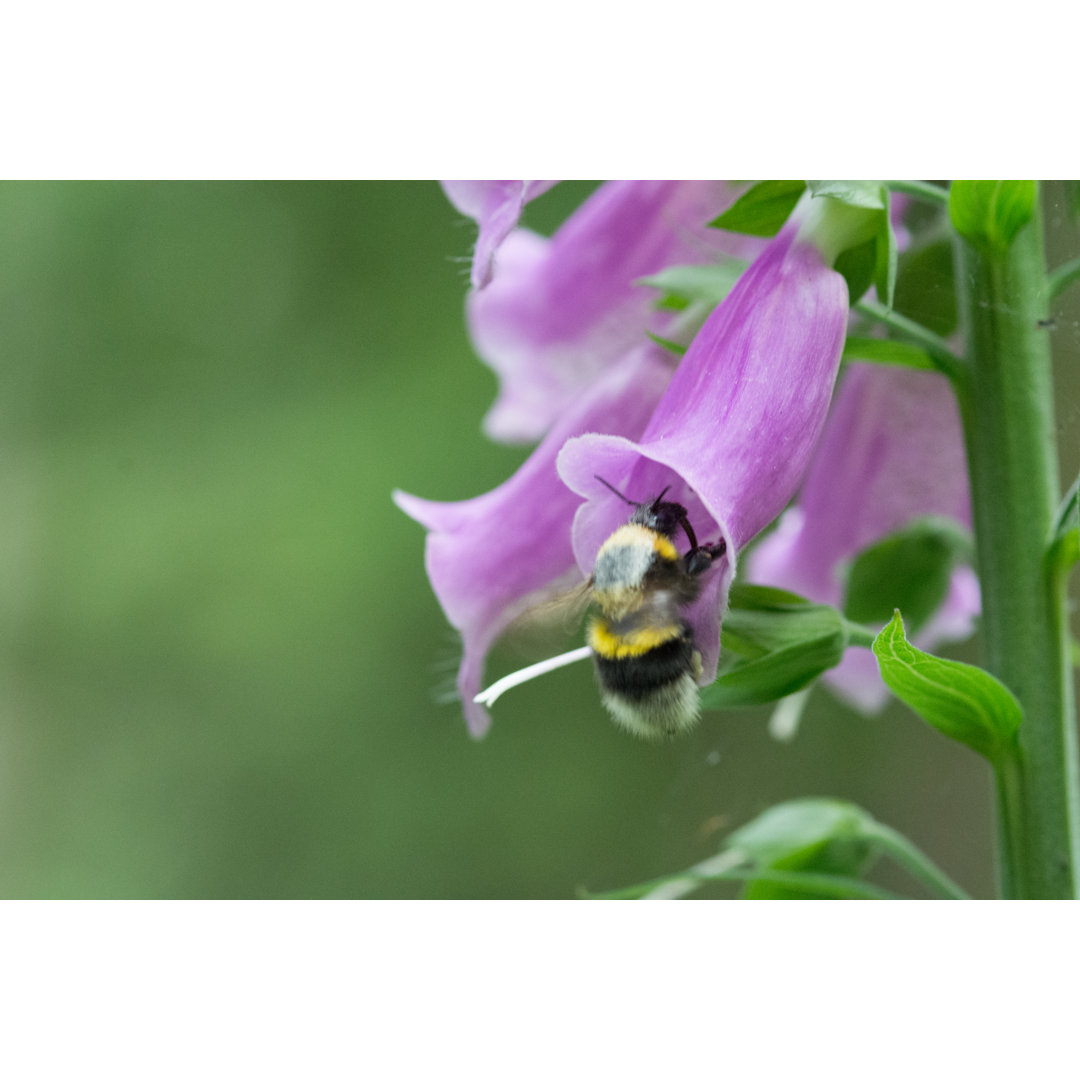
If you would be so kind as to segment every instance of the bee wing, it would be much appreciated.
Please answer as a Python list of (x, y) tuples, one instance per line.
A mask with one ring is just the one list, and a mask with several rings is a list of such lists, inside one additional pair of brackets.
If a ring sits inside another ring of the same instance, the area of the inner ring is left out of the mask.
[(592, 599), (592, 581), (590, 579), (569, 587), (550, 589), (528, 598), (519, 614), (511, 621), (503, 635), (521, 651), (528, 652), (540, 651), (543, 655), (551, 651), (550, 644), (554, 639), (563, 638), (576, 632)]
[(584, 614), (592, 600), (592, 583), (591, 579), (541, 600), (520, 617), (543, 624), (552, 624), (557, 623), (567, 632), (573, 631), (581, 622)]

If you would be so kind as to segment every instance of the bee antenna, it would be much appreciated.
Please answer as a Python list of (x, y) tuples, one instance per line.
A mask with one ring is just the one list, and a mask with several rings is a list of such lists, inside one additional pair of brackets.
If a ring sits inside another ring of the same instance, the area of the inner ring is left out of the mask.
[(671, 487), (670, 483), (664, 488), (654, 501), (652, 505), (654, 509), (658, 507), (661, 503), (664, 496)]
[(639, 508), (642, 504), (633, 501), (617, 490), (615, 487), (595, 473), (593, 477), (602, 483), (606, 487), (629, 505)]

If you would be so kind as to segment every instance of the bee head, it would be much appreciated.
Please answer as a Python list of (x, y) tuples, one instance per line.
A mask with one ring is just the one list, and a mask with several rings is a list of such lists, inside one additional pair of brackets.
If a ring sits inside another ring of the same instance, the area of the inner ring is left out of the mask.
[(680, 528), (685, 532), (693, 552), (698, 549), (696, 537), (690, 525), (686, 508), (679, 503), (667, 501), (663, 498), (670, 486), (664, 488), (656, 498), (648, 502), (638, 503), (628, 498), (600, 476), (594, 477), (635, 510), (630, 519), (630, 524), (639, 524), (671, 539)]
[(681, 504), (663, 501), (663, 496), (668, 489), (666, 487), (653, 502), (637, 504), (630, 521), (635, 524), (640, 524), (670, 538), (680, 529), (687, 527), (687, 511)]

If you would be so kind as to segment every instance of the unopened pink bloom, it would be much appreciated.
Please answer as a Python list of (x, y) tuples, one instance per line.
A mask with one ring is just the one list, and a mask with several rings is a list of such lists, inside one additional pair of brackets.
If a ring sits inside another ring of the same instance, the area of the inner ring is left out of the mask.
[(470, 277), (472, 286), (478, 290), (484, 287), (492, 280), (496, 253), (507, 236), (517, 225), (525, 204), (546, 191), (557, 182), (548, 180), (448, 180), (441, 182), (446, 195), (457, 210), (477, 221), (479, 228), (479, 235), (475, 246)]

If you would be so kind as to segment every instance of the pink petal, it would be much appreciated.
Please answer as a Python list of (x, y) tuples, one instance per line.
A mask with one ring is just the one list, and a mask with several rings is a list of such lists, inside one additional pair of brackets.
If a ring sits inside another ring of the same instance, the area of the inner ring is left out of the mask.
[(574, 518), (574, 553), (583, 572), (590, 573), (599, 545), (626, 517), (626, 509), (596, 478), (597, 474), (634, 500), (645, 500), (670, 487), (667, 497), (686, 506), (699, 542), (725, 539), (729, 551), (718, 573), (710, 573), (701, 596), (688, 615), (702, 653), (705, 682), (714, 678), (719, 654), (719, 625), (740, 549), (781, 511), (800, 484), (824, 424), (845, 336), (849, 300), (843, 278), (825, 265), (815, 246), (796, 238), (794, 222), (769, 244), (707, 321), (680, 364), (640, 441), (611, 435), (584, 435), (568, 441), (557, 462), (566, 485), (587, 499)]
[(564, 579), (574, 566), (570, 524), (581, 500), (560, 481), (555, 468), (556, 456), (568, 437), (587, 431), (603, 430), (637, 435), (644, 429), (671, 372), (659, 349), (647, 344), (623, 358), (568, 411), (512, 478), (494, 490), (470, 500), (448, 503), (431, 502), (400, 491), (394, 493), (396, 505), (430, 530), (426, 548), (426, 570), (449, 622), (462, 634), (464, 651), (457, 682), (470, 732), (479, 738), (491, 726), (488, 712), (472, 700), (481, 688), (486, 655), (498, 635), (529, 605), (538, 592)]
[(477, 221), (479, 230), (472, 263), (471, 282), (475, 289), (482, 289), (491, 281), (494, 271), (495, 256), (504, 240), (517, 225), (525, 204), (551, 188), (558, 181), (516, 180), (505, 181), (447, 180), (441, 182), (444, 191), (455, 209)]

